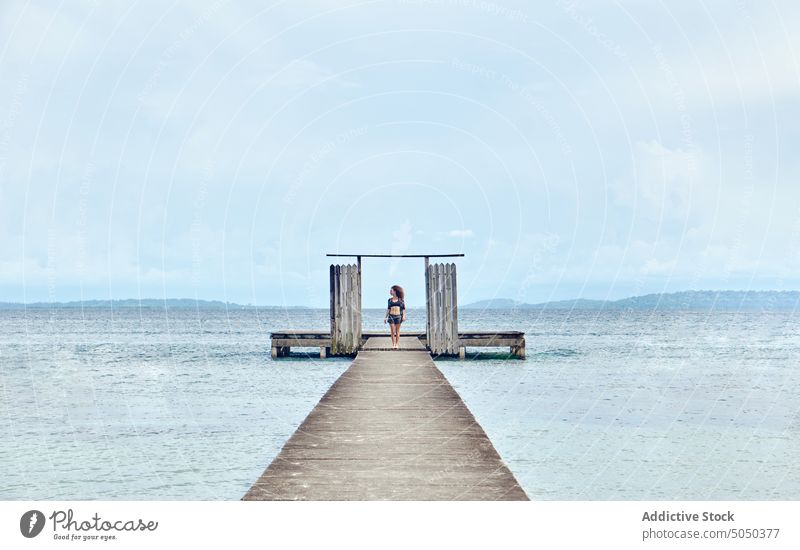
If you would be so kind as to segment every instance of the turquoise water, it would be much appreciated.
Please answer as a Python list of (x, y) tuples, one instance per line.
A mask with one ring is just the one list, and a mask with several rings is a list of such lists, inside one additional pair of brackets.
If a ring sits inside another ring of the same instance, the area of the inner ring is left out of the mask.
[[(519, 361), (498, 352), (467, 361), (440, 360), (439, 366), (469, 406), (532, 499), (657, 499), (763, 500), (800, 499), (800, 374), (797, 362), (800, 349), (797, 316), (790, 313), (705, 313), (478, 311), (461, 310), (459, 316), (461, 329), (513, 329), (527, 331), (527, 360)], [(88, 310), (0, 311), (0, 467), (4, 473), (0, 499), (239, 500), (330, 385), (348, 367), (349, 360), (295, 356), (272, 361), (269, 352), (269, 331), (290, 328), (326, 328), (328, 310)], [(384, 330), (380, 311), (365, 312), (365, 330)], [(422, 329), (423, 312), (411, 310), (405, 329)]]

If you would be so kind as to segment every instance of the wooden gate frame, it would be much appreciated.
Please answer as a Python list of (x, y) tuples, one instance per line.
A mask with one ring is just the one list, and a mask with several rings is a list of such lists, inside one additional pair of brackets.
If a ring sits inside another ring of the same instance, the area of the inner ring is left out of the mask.
[(461, 348), (458, 330), (457, 299), (457, 273), (455, 263), (449, 263), (430, 264), (428, 258), (425, 259), (426, 294), (427, 307), (426, 312), (426, 331), (428, 348), (433, 355), (461, 355)]
[(330, 265), (329, 271), (330, 281), (330, 318), (331, 334), (330, 353), (335, 356), (356, 354), (361, 347), (362, 333), (361, 294), (361, 258), (359, 257), (356, 265)]
[[(326, 254), (327, 257), (357, 257), (357, 273), (358, 283), (357, 302), (358, 336), (360, 341), (361, 329), (361, 270), (362, 258), (370, 257), (379, 258), (423, 258), (425, 267), (426, 293), (426, 337), (429, 350), (431, 349), (431, 340), (438, 342), (436, 336), (432, 336), (432, 330), (437, 329), (431, 322), (432, 302), (432, 291), (429, 278), (430, 258), (451, 257), (464, 257), (465, 254)], [(447, 345), (435, 354), (439, 355), (457, 355), (463, 352), (458, 339), (457, 310), (457, 292), (455, 264), (452, 264), (452, 295), (453, 302), (450, 306), (451, 316), (446, 317)], [(344, 350), (337, 352), (333, 347), (335, 315), (334, 306), (334, 266), (331, 264), (331, 330), (332, 346), (331, 351), (333, 355), (342, 354)], [(357, 349), (352, 352), (348, 351), (344, 354), (356, 353)], [(444, 332), (441, 339), (445, 339)], [(356, 347), (360, 347), (359, 341)]]

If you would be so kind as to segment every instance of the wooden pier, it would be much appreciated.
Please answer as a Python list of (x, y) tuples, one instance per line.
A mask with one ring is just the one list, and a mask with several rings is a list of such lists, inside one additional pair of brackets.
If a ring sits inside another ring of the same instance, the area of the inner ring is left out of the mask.
[[(514, 356), (525, 358), (525, 334), (518, 331), (458, 331), (456, 264), (430, 263), (432, 257), (458, 258), (464, 254), (360, 255), (327, 254), (336, 257), (356, 257), (356, 264), (332, 264), (329, 268), (330, 300), (330, 331), (283, 331), (271, 333), (272, 358), (289, 356), (292, 347), (318, 348), (320, 356), (356, 356), (351, 365), (325, 394), (242, 500), (529, 500), (468, 408), (433, 362), (432, 357), (455, 356), (465, 358), (467, 347), (508, 347)], [(399, 350), (392, 350), (390, 337), (383, 333), (362, 331), (361, 291), (363, 258), (423, 258), (426, 296), (426, 326), (424, 332), (403, 332)]]
[[(525, 358), (525, 333), (520, 331), (467, 331), (458, 333), (457, 354), (460, 359), (465, 358), (467, 348), (476, 347), (508, 347), (514, 357)], [(292, 347), (313, 348), (319, 348), (319, 357), (324, 358), (331, 354), (331, 331), (312, 331), (286, 330), (271, 333), (271, 353), (273, 358), (284, 357), (288, 356)], [(408, 331), (403, 333), (402, 341), (411, 341), (415, 339), (422, 345), (422, 349), (429, 349), (426, 332), (418, 332)], [(386, 337), (386, 332), (363, 332), (360, 336), (359, 350), (364, 349), (368, 342), (374, 338)], [(444, 353), (439, 355), (448, 355)]]
[(500, 457), (484, 431), (456, 392), (435, 365), (421, 338), (415, 335), (401, 336), (401, 350), (392, 350), (389, 337), (368, 334), (351, 365), (331, 387), (287, 442), (242, 500), (528, 500), (527, 496)]

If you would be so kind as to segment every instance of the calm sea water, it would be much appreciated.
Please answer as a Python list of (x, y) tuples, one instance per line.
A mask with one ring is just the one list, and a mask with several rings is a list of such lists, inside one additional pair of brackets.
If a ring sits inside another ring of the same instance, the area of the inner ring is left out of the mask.
[[(668, 313), (460, 311), (459, 317), (461, 329), (514, 329), (527, 331), (527, 361), (513, 360), (498, 352), (467, 361), (441, 360), (436, 363), (459, 392), (532, 499), (664, 499), (759, 500), (800, 498), (800, 333), (797, 315), (786, 313)], [(90, 499), (151, 500), (240, 499), (322, 395), (349, 364), (348, 359), (318, 359), (299, 356), (272, 361), (269, 352), (269, 331), (290, 328), (326, 328), (328, 311), (212, 310), (61, 310), (0, 311), (0, 469), (3, 473), (0, 499)], [(383, 330), (380, 310), (365, 313), (365, 330)], [(422, 328), (425, 313), (412, 311), (405, 328)]]

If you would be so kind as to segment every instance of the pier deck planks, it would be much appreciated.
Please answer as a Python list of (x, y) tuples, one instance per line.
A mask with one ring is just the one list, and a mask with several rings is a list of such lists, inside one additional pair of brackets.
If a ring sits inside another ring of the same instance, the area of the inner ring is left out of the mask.
[[(385, 336), (380, 337), (370, 337), (361, 349), (365, 351), (378, 351), (382, 350), (387, 351), (391, 351), (391, 337)], [(426, 351), (425, 347), (417, 337), (400, 337), (400, 351)]]
[[(331, 387), (247, 493), (242, 500), (528, 500), (527, 496), (500, 457), (483, 429), (423, 348), (386, 351), (361, 350), (350, 366)], [(417, 346), (419, 339), (401, 337), (401, 346)], [(383, 341), (374, 341), (375, 347), (382, 348)]]

